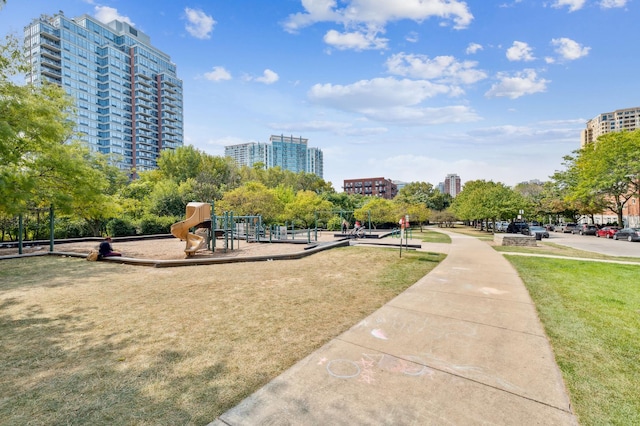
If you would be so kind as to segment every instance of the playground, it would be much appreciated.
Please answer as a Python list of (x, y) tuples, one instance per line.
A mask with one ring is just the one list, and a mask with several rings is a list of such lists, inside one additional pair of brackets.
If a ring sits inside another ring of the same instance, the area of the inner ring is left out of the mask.
[[(201, 258), (244, 257), (269, 255), (288, 254), (303, 251), (307, 244), (306, 236), (298, 236), (294, 239), (272, 243), (265, 242), (259, 243), (238, 239), (233, 241), (233, 250), (229, 246), (225, 251), (223, 239), (217, 239), (215, 251), (204, 249), (198, 251), (194, 257)], [(121, 252), (123, 256), (132, 258), (164, 260), (176, 260), (185, 258), (185, 242), (171, 236), (165, 238), (151, 239), (142, 239), (134, 241), (121, 241), (115, 237), (112, 244), (115, 251)], [(83, 254), (87, 254), (99, 245), (99, 241), (84, 241), (71, 243), (55, 244), (55, 252), (67, 252)], [(24, 254), (46, 252), (50, 249), (48, 244), (35, 244), (27, 243), (23, 250)], [(318, 243), (335, 241), (341, 237), (334, 237), (334, 232), (323, 231), (318, 233)], [(12, 255), (17, 254), (17, 248), (0, 248), (0, 256)]]

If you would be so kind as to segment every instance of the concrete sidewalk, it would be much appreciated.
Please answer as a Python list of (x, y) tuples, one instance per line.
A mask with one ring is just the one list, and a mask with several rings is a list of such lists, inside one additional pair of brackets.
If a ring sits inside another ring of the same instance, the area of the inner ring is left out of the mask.
[(430, 273), (367, 318), (304, 359), (210, 424), (215, 426), (236, 425), (460, 425), (481, 424), (504, 425), (578, 425), (572, 412), (561, 375), (531, 300), (522, 282), (510, 264), (487, 244), (475, 238), (449, 232), (453, 244), (428, 244), (423, 249), (448, 252), (447, 258)]

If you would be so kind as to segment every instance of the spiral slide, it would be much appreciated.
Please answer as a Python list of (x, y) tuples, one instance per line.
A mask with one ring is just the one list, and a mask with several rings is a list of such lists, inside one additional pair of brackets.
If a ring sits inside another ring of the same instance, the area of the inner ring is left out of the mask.
[(186, 207), (186, 219), (176, 223), (171, 226), (171, 234), (177, 238), (186, 242), (185, 255), (192, 256), (199, 250), (205, 248), (207, 240), (203, 237), (190, 232), (190, 229), (203, 223), (211, 218), (211, 206), (209, 203), (189, 202)]

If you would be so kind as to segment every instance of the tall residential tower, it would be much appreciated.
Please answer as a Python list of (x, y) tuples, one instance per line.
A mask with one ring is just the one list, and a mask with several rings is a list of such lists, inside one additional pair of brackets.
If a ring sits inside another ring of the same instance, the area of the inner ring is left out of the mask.
[(593, 142), (603, 135), (612, 132), (617, 132), (625, 130), (632, 131), (640, 128), (640, 106), (633, 108), (629, 108), (621, 109), (611, 112), (602, 113), (587, 122), (586, 127), (581, 133), (581, 147)]
[(323, 178), (323, 152), (318, 148), (308, 147), (308, 139), (300, 137), (287, 136), (281, 135), (270, 135), (270, 143), (251, 142), (243, 144), (225, 146), (225, 156), (233, 158), (238, 165), (251, 167), (256, 163), (260, 162), (264, 164), (265, 169), (278, 166), (284, 170), (288, 170), (297, 173), (302, 172), (311, 173)]
[(91, 150), (112, 155), (121, 169), (129, 171), (135, 178), (135, 173), (156, 168), (156, 160), (163, 149), (174, 149), (183, 145), (183, 100), (182, 81), (177, 76), (176, 67), (168, 55), (153, 47), (148, 36), (126, 23), (115, 20), (105, 24), (85, 15), (71, 19), (60, 13), (50, 17), (40, 17), (24, 28), (24, 40), (31, 71), (27, 76), (27, 83), (40, 84), (45, 81), (59, 85), (76, 101), (76, 131)]

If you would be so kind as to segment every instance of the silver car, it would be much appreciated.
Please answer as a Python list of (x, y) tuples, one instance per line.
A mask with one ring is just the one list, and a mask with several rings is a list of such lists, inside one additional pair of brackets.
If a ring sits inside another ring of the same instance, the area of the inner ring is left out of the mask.
[(541, 226), (529, 226), (527, 235), (534, 236), (541, 235), (541, 238), (549, 238), (549, 233), (546, 228), (545, 228)]

